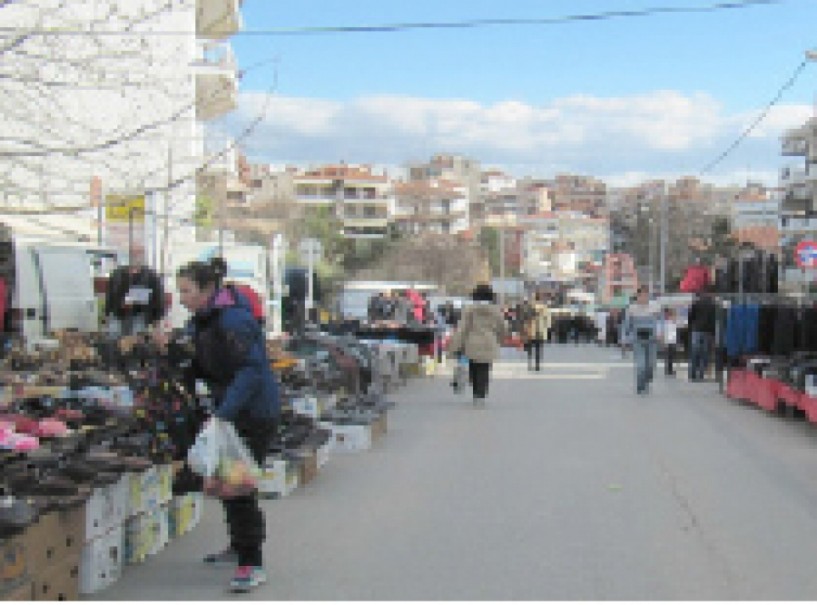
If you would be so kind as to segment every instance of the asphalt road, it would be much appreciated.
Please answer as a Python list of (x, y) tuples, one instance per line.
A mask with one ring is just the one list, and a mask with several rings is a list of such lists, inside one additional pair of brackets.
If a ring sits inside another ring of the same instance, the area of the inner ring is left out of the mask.
[(649, 397), (635, 397), (632, 368), (615, 352), (590, 346), (546, 346), (544, 371), (533, 376), (519, 360), (497, 364), (486, 409), (472, 409), (469, 396), (452, 394), (446, 377), (413, 380), (394, 396), (399, 406), (390, 414), (388, 435), (370, 452), (334, 456), (314, 482), (285, 499), (265, 503), (269, 537), (265, 550), (270, 583), (248, 596), (234, 596), (225, 591), (231, 570), (208, 570), (199, 562), (203, 554), (223, 545), (226, 536), (218, 503), (208, 502), (202, 525), (142, 565), (127, 568), (122, 581), (95, 597), (112, 600), (211, 600), (256, 598), (274, 600), (516, 600), (521, 599), (566, 600), (784, 600), (817, 599), (817, 431), (805, 421), (779, 417), (721, 397), (716, 386), (659, 376)]

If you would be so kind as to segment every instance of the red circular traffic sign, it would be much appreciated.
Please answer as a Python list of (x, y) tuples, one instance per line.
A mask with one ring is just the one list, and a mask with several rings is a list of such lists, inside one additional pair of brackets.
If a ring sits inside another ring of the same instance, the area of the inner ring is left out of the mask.
[(803, 268), (817, 268), (817, 242), (810, 240), (804, 240), (797, 245), (795, 251), (795, 261), (798, 267)]

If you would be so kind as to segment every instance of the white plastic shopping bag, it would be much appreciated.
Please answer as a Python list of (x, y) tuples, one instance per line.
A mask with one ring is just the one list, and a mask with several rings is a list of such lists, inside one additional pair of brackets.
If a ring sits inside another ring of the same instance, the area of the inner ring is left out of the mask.
[(188, 463), (194, 472), (204, 477), (205, 492), (210, 495), (226, 498), (249, 494), (256, 490), (261, 476), (261, 470), (231, 423), (213, 417), (203, 427), (188, 454)]
[(198, 434), (194, 443), (188, 452), (187, 461), (190, 468), (194, 473), (203, 477), (209, 477), (214, 476), (218, 462), (217, 426), (216, 423), (217, 419), (212, 418), (207, 421)]

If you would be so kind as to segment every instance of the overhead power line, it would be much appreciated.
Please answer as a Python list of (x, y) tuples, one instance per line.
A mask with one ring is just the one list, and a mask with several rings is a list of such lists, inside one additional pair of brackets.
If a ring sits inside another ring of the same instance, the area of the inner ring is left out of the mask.
[(786, 91), (794, 85), (808, 63), (808, 59), (804, 59), (780, 88), (773, 98), (765, 107), (757, 117), (723, 152), (701, 170), (701, 175), (706, 174), (719, 164), (735, 151), (739, 146), (763, 121), (768, 115), (773, 107), (779, 103)]
[[(743, 9), (759, 6), (781, 4), (786, 0), (740, 0), (742, 1), (722, 2), (700, 6), (679, 6), (655, 7), (633, 10), (621, 10), (587, 14), (581, 14), (539, 18), (505, 18), (477, 19), (442, 22), (411, 22), (373, 25), (345, 26), (313, 26), (248, 30), (241, 30), (234, 36), (297, 36), (342, 33), (388, 33), (415, 30), (468, 29), (501, 26), (545, 26), (565, 24), (576, 22), (590, 22), (626, 18), (679, 14), (709, 13), (728, 10)], [(166, 31), (156, 30), (147, 32), (123, 31), (95, 31), (92, 35), (101, 36), (144, 35), (191, 35), (191, 31)], [(90, 32), (80, 29), (60, 28), (62, 29), (34, 29), (27, 32), (33, 35), (52, 36), (89, 35)], [(0, 27), (0, 33), (6, 34), (16, 31), (14, 28)]]

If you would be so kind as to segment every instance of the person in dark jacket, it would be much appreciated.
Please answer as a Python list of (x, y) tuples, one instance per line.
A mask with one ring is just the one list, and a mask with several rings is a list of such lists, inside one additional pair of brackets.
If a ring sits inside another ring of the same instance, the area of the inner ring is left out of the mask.
[(148, 327), (162, 318), (165, 312), (164, 292), (161, 280), (157, 273), (143, 264), (117, 267), (109, 277), (105, 300), (105, 312), (108, 319), (109, 331), (119, 337), (143, 332)]
[[(259, 465), (263, 463), (271, 440), (274, 434), (280, 409), (279, 390), (268, 361), (263, 333), (259, 324), (252, 314), (249, 301), (234, 288), (221, 286), (223, 274), (217, 263), (192, 262), (178, 271), (177, 282), (181, 302), (193, 315), (188, 325), (195, 347), (194, 370), (197, 376), (205, 381), (216, 404), (214, 415), (220, 419), (231, 422)], [(265, 538), (265, 520), (258, 503), (257, 494), (248, 495), (222, 500), (230, 537), (230, 546), (225, 550), (205, 557), (205, 562), (214, 565), (236, 565), (236, 570), (230, 584), (234, 591), (248, 591), (265, 581), (262, 556), (262, 545)]]
[(690, 335), (690, 355), (688, 375), (690, 381), (703, 381), (709, 362), (709, 353), (714, 339), (716, 327), (716, 316), (717, 310), (715, 302), (708, 292), (698, 293), (690, 308), (688, 316), (688, 323)]

